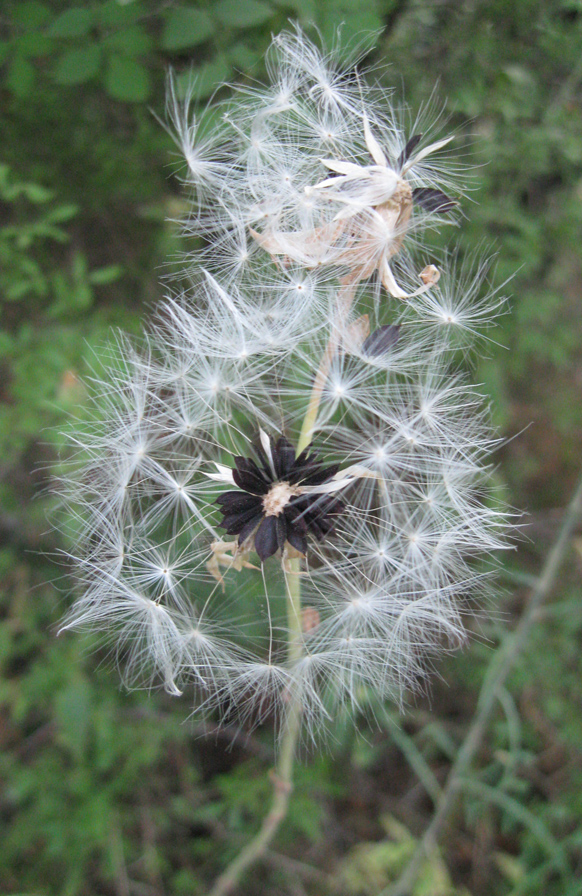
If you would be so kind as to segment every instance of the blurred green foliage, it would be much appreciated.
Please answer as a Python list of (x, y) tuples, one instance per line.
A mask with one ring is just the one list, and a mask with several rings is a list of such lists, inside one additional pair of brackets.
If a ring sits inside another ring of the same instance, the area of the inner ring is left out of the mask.
[[(45, 489), (59, 444), (58, 427), (83, 404), (84, 385), (112, 326), (139, 333), (143, 317), (163, 293), (160, 276), (179, 250), (175, 227), (165, 221), (180, 216), (179, 184), (171, 178), (172, 143), (149, 110), (163, 110), (165, 73), (170, 65), (184, 81), (195, 74), (200, 103), (233, 78), (261, 78), (270, 37), (291, 19), (316, 24), (330, 46), (342, 21), (342, 41), (373, 43), (362, 32), (377, 31), (376, 51), (367, 59), (389, 65), (385, 78), (415, 111), (432, 96), (462, 135), (473, 135), (472, 158), (479, 165), (460, 231), (461, 258), (470, 258), (482, 244), (500, 255), (491, 285), (511, 294), (512, 311), (484, 345), (479, 371), (500, 427), (512, 440), (500, 451), (498, 477), (513, 504), (533, 510), (528, 542), (513, 565), (536, 573), (555, 528), (554, 509), (564, 504), (581, 464), (582, 286), (582, 6), (578, 0), (473, 0), (224, 0), (201, 2), (6, 0), (0, 15), (0, 96), (2, 104), (2, 151), (0, 169), (0, 740), (1, 813), (0, 888), (3, 892), (67, 896), (204, 893), (210, 880), (258, 825), (269, 793), (270, 731), (250, 737), (229, 730), (211, 737), (187, 721), (187, 699), (119, 693), (116, 673), (98, 644), (54, 635), (68, 600), (66, 569), (44, 557), (66, 547), (47, 533)], [(578, 577), (568, 573), (508, 688), (446, 840), (423, 872), (419, 892), (524, 895), (578, 893), (572, 874), (582, 860), (581, 620)], [(515, 595), (479, 625), (486, 638), (447, 663), (428, 703), (419, 698), (394, 727), (395, 715), (355, 736), (352, 722), (338, 724), (333, 754), (309, 759), (299, 773), (289, 819), (265, 865), (247, 882), (245, 893), (367, 893), (389, 881), (431, 816), (433, 797), (473, 716), (477, 693), (503, 631), (519, 612), (523, 593), (518, 585)]]
[(78, 330), (70, 323), (87, 314), (94, 306), (97, 290), (118, 281), (124, 270), (115, 263), (89, 271), (87, 258), (81, 250), (61, 251), (70, 244), (69, 222), (77, 216), (78, 208), (72, 204), (55, 203), (53, 192), (37, 184), (15, 181), (8, 167), (0, 164), (0, 200), (3, 204), (4, 223), (0, 230), (0, 292), (2, 296), (4, 325), (0, 338), (0, 359), (10, 398), (0, 405), (0, 450), (4, 464), (13, 464), (46, 423), (55, 420), (50, 406), (56, 397), (66, 399), (66, 391), (78, 392), (75, 375), (71, 370), (67, 379), (64, 364), (78, 364), (82, 353)]

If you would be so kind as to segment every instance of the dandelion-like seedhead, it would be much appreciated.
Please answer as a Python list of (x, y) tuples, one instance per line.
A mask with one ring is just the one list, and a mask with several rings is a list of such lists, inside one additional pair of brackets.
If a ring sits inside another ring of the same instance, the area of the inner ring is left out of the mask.
[(493, 499), (487, 462), (494, 444), (483, 399), (454, 361), (503, 308), (499, 296), (484, 297), (480, 265), (455, 281), (455, 264), (438, 266), (418, 248), (427, 229), (452, 219), (461, 190), (447, 135), (405, 134), (384, 90), (337, 66), (298, 30), (275, 37), (268, 62), (270, 85), (241, 89), (213, 110), (213, 129), (169, 88), (170, 115), (187, 164), (192, 209), (184, 228), (202, 239), (203, 247), (187, 257), (185, 284), (159, 310), (140, 345), (119, 336), (105, 374), (95, 377), (90, 420), (71, 428), (71, 450), (61, 482), (73, 543), (70, 553), (81, 589), (64, 627), (100, 630), (114, 643), (127, 685), (162, 683), (173, 694), (193, 683), (203, 706), (256, 723), (269, 714), (282, 719), (294, 704), (313, 733), (342, 706), (361, 706), (369, 691), (396, 699), (422, 679), (426, 658), (464, 640), (462, 615), (469, 599), (481, 596), (487, 575), (472, 562), (503, 547), (506, 516)]

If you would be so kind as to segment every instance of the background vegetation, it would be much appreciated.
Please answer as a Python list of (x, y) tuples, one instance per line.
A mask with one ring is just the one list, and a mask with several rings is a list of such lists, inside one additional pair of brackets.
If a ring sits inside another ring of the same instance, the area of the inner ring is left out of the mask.
[[(59, 0), (4, 0), (0, 14), (1, 151), (0, 156), (0, 665), (0, 825), (0, 890), (30, 896), (197, 896), (258, 824), (270, 786), (265, 773), (272, 759), (269, 727), (252, 735), (187, 722), (188, 699), (123, 692), (102, 654), (79, 636), (55, 637), (57, 624), (70, 600), (66, 571), (45, 558), (60, 545), (46, 524), (48, 471), (58, 448), (58, 424), (83, 401), (82, 377), (114, 325), (135, 332), (163, 291), (159, 278), (179, 247), (173, 219), (182, 205), (171, 141), (149, 110), (162, 114), (166, 68), (198, 73), (198, 97), (203, 103), (219, 83), (237, 77), (261, 77), (269, 37), (290, 19), (317, 23), (324, 38), (332, 41), (340, 21), (345, 39), (366, 29), (381, 33), (371, 60), (391, 65), (386, 77), (416, 110), (435, 90), (455, 126), (474, 133), (479, 172), (460, 236), (465, 254), (484, 242), (500, 250), (494, 285), (511, 276), (512, 309), (479, 363), (479, 379), (491, 396), (497, 422), (509, 440), (499, 454), (498, 477), (513, 504), (529, 512), (527, 536), (509, 562), (505, 593), (478, 624), (478, 636), (466, 651), (439, 665), (429, 696), (414, 699), (401, 716), (394, 707), (378, 712), (379, 727), (345, 725), (330, 756), (305, 756), (288, 818), (266, 863), (244, 884), (246, 894), (374, 896), (398, 877), (433, 813), (442, 784), (476, 713), (480, 685), (494, 667), (500, 642), (522, 614), (531, 577), (539, 572), (582, 464), (582, 313), (582, 3), (578, 0), (224, 0), (95, 0), (77, 5)], [(579, 581), (582, 539), (574, 539), (557, 588), (534, 627), (512, 675), (500, 691), (494, 714), (436, 850), (424, 865), (412, 896), (582, 893), (582, 608)]]

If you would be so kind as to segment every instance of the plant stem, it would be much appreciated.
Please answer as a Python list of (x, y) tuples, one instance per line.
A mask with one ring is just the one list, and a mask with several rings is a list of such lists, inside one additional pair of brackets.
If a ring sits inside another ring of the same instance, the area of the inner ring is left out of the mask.
[[(272, 778), (274, 789), (271, 807), (257, 834), (238, 855), (218, 878), (209, 892), (209, 896), (227, 896), (234, 891), (245, 871), (262, 857), (286, 815), (293, 784), (292, 777), (297, 744), (300, 732), (302, 708), (300, 694), (290, 699), (282, 731), (279, 756)], [(356, 284), (347, 278), (342, 284), (338, 293), (337, 318), (316, 376), (296, 449), (298, 454), (311, 443), (323, 390), (326, 382), (334, 355), (338, 348), (342, 330), (353, 302)], [(301, 585), (301, 561), (297, 558), (289, 561), (289, 571), (286, 578), (287, 584), (288, 660), (291, 667), (297, 663), (302, 654)]]
[[(225, 896), (233, 892), (245, 871), (262, 857), (287, 813), (290, 795), (293, 787), (292, 779), (295, 755), (301, 726), (301, 714), (302, 710), (300, 696), (295, 696), (289, 703), (281, 738), (280, 750), (276, 767), (271, 776), (274, 790), (270, 811), (264, 820), (258, 833), (219, 877), (209, 892), (209, 896)], [(287, 611), (289, 636), (288, 645), (288, 658), (290, 666), (296, 663), (302, 653), (301, 598), (301, 572), (299, 559), (290, 560), (290, 569), (287, 578)]]
[(342, 330), (348, 316), (355, 294), (356, 284), (352, 279), (346, 278), (342, 283), (338, 292), (337, 313), (337, 318), (315, 378), (308, 407), (297, 444), (297, 454), (301, 452), (311, 443), (323, 390), (328, 377), (333, 358), (339, 346)]
[(566, 512), (559, 532), (541, 573), (530, 593), (528, 601), (514, 632), (507, 636), (488, 672), (480, 693), (475, 717), (451, 767), (447, 781), (437, 805), (436, 811), (404, 871), (396, 883), (383, 890), (380, 896), (406, 896), (412, 892), (425, 858), (435, 849), (438, 838), (455, 804), (468, 769), (481, 744), (500, 691), (526, 644), (530, 631), (538, 616), (542, 606), (554, 587), (558, 572), (575, 528), (582, 516), (582, 482), (581, 478)]

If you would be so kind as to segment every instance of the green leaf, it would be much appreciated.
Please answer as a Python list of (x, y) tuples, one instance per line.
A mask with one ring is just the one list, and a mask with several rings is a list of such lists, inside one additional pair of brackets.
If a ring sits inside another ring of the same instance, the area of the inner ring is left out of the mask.
[(45, 221), (50, 224), (63, 223), (69, 221), (77, 215), (79, 211), (79, 206), (72, 204), (68, 204), (66, 205), (62, 205), (50, 211), (50, 213), (46, 216)]
[(165, 24), (161, 39), (161, 44), (164, 49), (172, 51), (199, 45), (211, 37), (215, 30), (215, 26), (208, 14), (202, 10), (190, 8), (179, 7), (171, 10)]
[(88, 269), (87, 261), (85, 255), (80, 252), (76, 252), (73, 258), (71, 267), (73, 276), (77, 283), (84, 283), (87, 275)]
[(31, 281), (22, 279), (5, 287), (4, 296), (5, 301), (12, 302), (18, 302), (32, 291)]
[(142, 4), (138, 2), (128, 3), (123, 5), (116, 0), (108, 0), (97, 9), (97, 15), (100, 23), (105, 26), (114, 28), (124, 26), (134, 22), (147, 13)]
[(14, 341), (13, 337), (7, 333), (0, 331), (0, 358), (4, 357), (11, 351), (13, 347)]
[(35, 70), (29, 61), (23, 56), (17, 53), (14, 57), (9, 67), (6, 79), (6, 85), (11, 92), (17, 96), (22, 98), (29, 95), (34, 84), (35, 76)]
[(91, 719), (91, 691), (87, 682), (79, 677), (57, 693), (55, 704), (55, 713), (59, 728), (58, 739), (68, 747), (77, 758), (81, 757), (84, 751), (90, 729)]
[(101, 62), (101, 47), (97, 44), (92, 44), (86, 47), (68, 50), (58, 60), (54, 73), (54, 77), (57, 82), (64, 85), (71, 85), (84, 83), (92, 78), (98, 73)]
[(371, 3), (362, 4), (358, 2), (347, 7), (342, 3), (339, 9), (329, 9), (325, 7), (318, 9), (319, 15), (316, 21), (320, 29), (324, 44), (329, 41), (330, 45), (337, 39), (338, 26), (341, 22), (341, 42), (343, 46), (347, 46), (352, 38), (384, 30), (384, 24), (381, 17), (373, 8)]
[(105, 86), (110, 96), (117, 100), (125, 102), (141, 102), (146, 101), (150, 93), (150, 78), (147, 69), (131, 58), (114, 55), (110, 57), (105, 77)]
[(178, 95), (185, 95), (193, 80), (195, 84), (195, 97), (198, 99), (205, 99), (223, 82), (228, 79), (231, 71), (230, 67), (224, 58), (220, 57), (214, 61), (207, 63), (197, 68), (178, 76), (177, 81)]
[(93, 11), (85, 7), (79, 7), (66, 10), (56, 17), (48, 28), (48, 32), (49, 36), (59, 38), (74, 38), (82, 36), (88, 33), (93, 24)]
[(11, 12), (13, 23), (19, 25), (28, 30), (33, 30), (43, 26), (52, 17), (52, 12), (49, 7), (37, 0), (28, 0), (28, 2), (22, 2), (15, 4)]
[(255, 65), (259, 58), (259, 54), (242, 42), (238, 42), (228, 49), (228, 56), (229, 60), (234, 67), (243, 71), (247, 71)]
[(275, 15), (273, 8), (263, 0), (227, 0), (220, 0), (220, 2), (213, 6), (213, 13), (222, 24), (227, 27), (241, 28), (254, 27), (263, 24)]
[(97, 286), (104, 286), (116, 281), (123, 275), (123, 266), (113, 264), (93, 271), (89, 274), (88, 279), (91, 284)]
[(104, 38), (101, 44), (109, 49), (117, 51), (128, 56), (138, 56), (147, 54), (152, 50), (153, 44), (153, 40), (143, 27), (136, 25), (116, 31)]
[(22, 185), (22, 191), (29, 201), (39, 204), (44, 203), (50, 200), (54, 197), (54, 191), (48, 189), (41, 185), (32, 183), (29, 183)]
[(19, 53), (25, 56), (40, 57), (49, 55), (53, 49), (54, 43), (46, 34), (39, 30), (25, 33), (18, 37), (14, 42), (15, 47)]
[(291, 10), (302, 20), (314, 21), (316, 16), (316, 9), (315, 0), (274, 0), (276, 6), (286, 9)]

